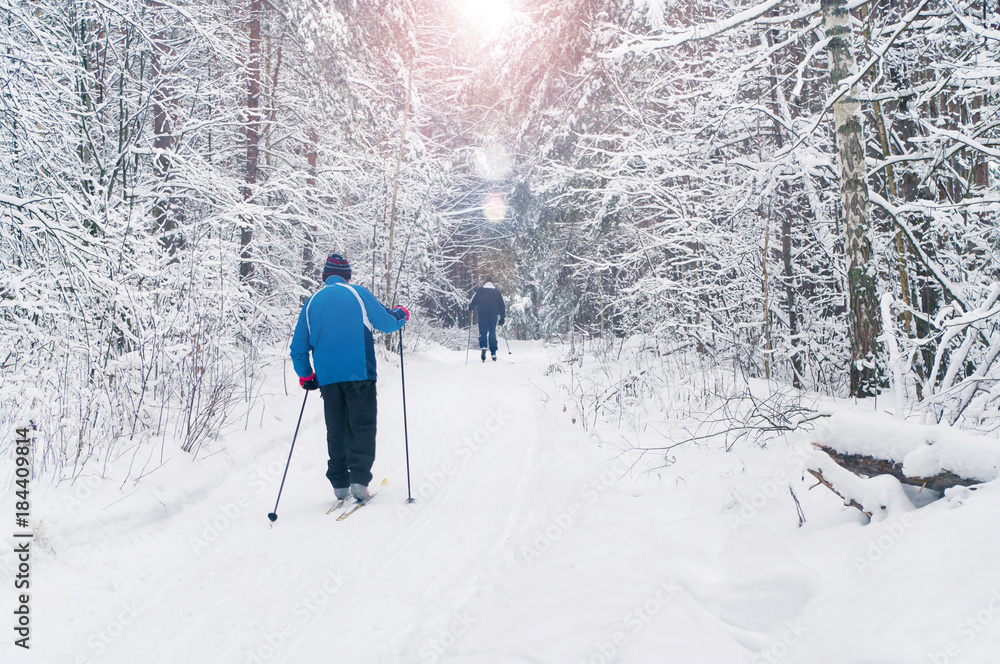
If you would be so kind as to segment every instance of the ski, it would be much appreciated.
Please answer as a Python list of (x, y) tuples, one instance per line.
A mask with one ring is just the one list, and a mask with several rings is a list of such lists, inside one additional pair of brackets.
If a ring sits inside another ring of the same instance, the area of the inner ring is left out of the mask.
[(362, 507), (370, 502), (388, 482), (388, 478), (384, 478), (376, 491), (370, 494), (368, 498), (362, 501), (359, 501), (353, 506), (338, 516), (337, 520), (340, 521), (345, 519)]
[(343, 507), (347, 500), (346, 497), (345, 499), (341, 499), (334, 503), (334, 504), (325, 514), (329, 514)]
[(363, 501), (358, 501), (355, 505), (344, 512), (337, 517), (337, 521), (341, 521), (344, 520), (370, 501), (373, 496), (370, 496), (369, 498)]

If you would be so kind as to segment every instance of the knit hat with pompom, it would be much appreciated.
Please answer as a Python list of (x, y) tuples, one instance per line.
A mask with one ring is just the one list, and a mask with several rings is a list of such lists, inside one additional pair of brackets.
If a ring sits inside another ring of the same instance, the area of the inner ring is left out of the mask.
[(328, 256), (323, 272), (322, 278), (324, 282), (331, 276), (339, 276), (349, 281), (352, 273), (350, 264), (346, 258), (339, 254), (333, 253)]

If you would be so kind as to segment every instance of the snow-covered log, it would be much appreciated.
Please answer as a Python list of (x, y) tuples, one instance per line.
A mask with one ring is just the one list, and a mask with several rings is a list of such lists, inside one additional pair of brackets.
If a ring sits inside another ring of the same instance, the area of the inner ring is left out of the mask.
[(861, 477), (842, 467), (829, 456), (817, 450), (813, 450), (807, 458), (806, 470), (821, 483), (843, 499), (845, 505), (856, 508), (871, 520), (880, 521), (892, 513), (909, 511), (915, 508), (900, 481), (890, 474), (878, 474), (872, 477)]
[(827, 454), (842, 467), (857, 475), (865, 477), (873, 477), (881, 475), (890, 475), (903, 483), (931, 489), (941, 492), (954, 486), (969, 486), (981, 483), (978, 479), (962, 477), (950, 471), (945, 470), (927, 477), (915, 477), (907, 476), (903, 469), (903, 464), (871, 456), (852, 454), (844, 454), (823, 445), (815, 444), (813, 445)]
[(818, 427), (812, 445), (817, 451), (810, 456), (807, 468), (819, 481), (859, 509), (869, 515), (891, 508), (890, 496), (872, 496), (870, 478), (895, 485), (904, 484), (940, 492), (955, 486), (971, 486), (1000, 478), (1000, 445), (996, 440), (943, 425), (925, 425), (901, 421), (885, 416), (844, 411), (836, 413)]

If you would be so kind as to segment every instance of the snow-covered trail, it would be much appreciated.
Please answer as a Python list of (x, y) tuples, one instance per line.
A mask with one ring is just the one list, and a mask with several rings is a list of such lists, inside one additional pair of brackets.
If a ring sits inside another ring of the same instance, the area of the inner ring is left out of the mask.
[[(325, 475), (325, 431), (319, 394), (309, 396), (275, 525), (268, 522), (303, 398), (301, 391), (283, 395), (280, 374), (268, 383), (274, 392), (244, 427), (195, 460), (179, 451), (161, 463), (156, 449), (124, 450), (107, 467), (108, 476), (145, 473), (141, 482), (113, 483), (86, 476), (73, 486), (36, 487), (33, 506), (37, 541), (32, 566), (32, 650), (28, 653), (0, 641), (0, 661), (59, 663), (290, 662), (525, 664), (752, 664), (756, 662), (811, 664), (986, 664), (1000, 648), (1000, 539), (1000, 491), (995, 483), (868, 526), (826, 490), (809, 491), (801, 475), (800, 443), (773, 439), (765, 450), (747, 446), (731, 453), (696, 444), (670, 451), (672, 464), (653, 458), (642, 473), (629, 473), (609, 428), (588, 432), (573, 422), (546, 371), (555, 356), (540, 343), (519, 343), (496, 364), (441, 349), (408, 355), (406, 369), (414, 505), (408, 506), (398, 364), (380, 363), (378, 456), (373, 472), (390, 483), (371, 504), (341, 523), (325, 513), (334, 499)], [(0, 583), (11, 587), (11, 547), (5, 538)], [(789, 489), (801, 498), (809, 522), (800, 529)], [(12, 599), (0, 593), (0, 615), (11, 615)], [(0, 512), (12, 513), (9, 495)]]
[[(391, 482), (371, 504), (343, 523), (324, 513), (333, 500), (325, 476), (325, 437), (319, 395), (310, 397), (274, 527), (268, 521), (300, 401), (295, 394), (270, 407), (265, 415), (280, 420), (287, 432), (274, 425), (255, 459), (233, 452), (229, 464), (241, 469), (218, 477), (211, 488), (187, 494), (184, 506), (163, 505), (163, 518), (152, 522), (135, 516), (129, 523), (100, 525), (100, 513), (85, 512), (93, 536), (52, 533), (54, 555), (39, 563), (35, 643), (53, 661), (132, 662), (140, 652), (144, 661), (321, 661), (335, 655), (343, 661), (423, 661), (450, 656), (450, 642), (483, 622), (468, 613), (503, 570), (523, 563), (516, 546), (556, 521), (565, 499), (607, 469), (610, 455), (587, 443), (581, 429), (546, 410), (546, 394), (535, 384), (549, 360), (540, 347), (523, 346), (518, 354), (484, 366), (475, 357), (465, 366), (464, 353), (436, 352), (407, 358), (407, 383), (414, 505), (405, 505), (406, 481), (398, 369), (385, 362), (381, 368), (379, 444), (373, 486), (384, 476)], [(230, 436), (227, 447), (240, 446), (240, 437)]]

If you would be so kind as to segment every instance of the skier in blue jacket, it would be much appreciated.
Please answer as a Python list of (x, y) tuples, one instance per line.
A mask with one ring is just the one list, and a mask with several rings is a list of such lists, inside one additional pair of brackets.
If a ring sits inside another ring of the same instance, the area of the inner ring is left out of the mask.
[(486, 276), (483, 286), (477, 288), (469, 305), (469, 310), (478, 309), (479, 343), (481, 351), (481, 359), (484, 363), (488, 346), (493, 361), (497, 360), (496, 354), (498, 347), (496, 332), (496, 326), (505, 324), (505, 303), (501, 292), (494, 285), (492, 276)]
[(308, 299), (300, 313), (291, 344), (291, 358), (302, 387), (307, 390), (319, 389), (323, 398), (329, 458), (327, 475), (338, 499), (346, 499), (350, 495), (361, 501), (369, 498), (368, 485), (372, 478), (371, 470), (375, 457), (377, 409), (376, 376), (373, 329), (389, 334), (401, 329), (410, 318), (406, 307), (386, 308), (363, 286), (350, 284), (351, 266), (341, 254), (331, 254), (327, 259), (323, 273), (324, 287)]

